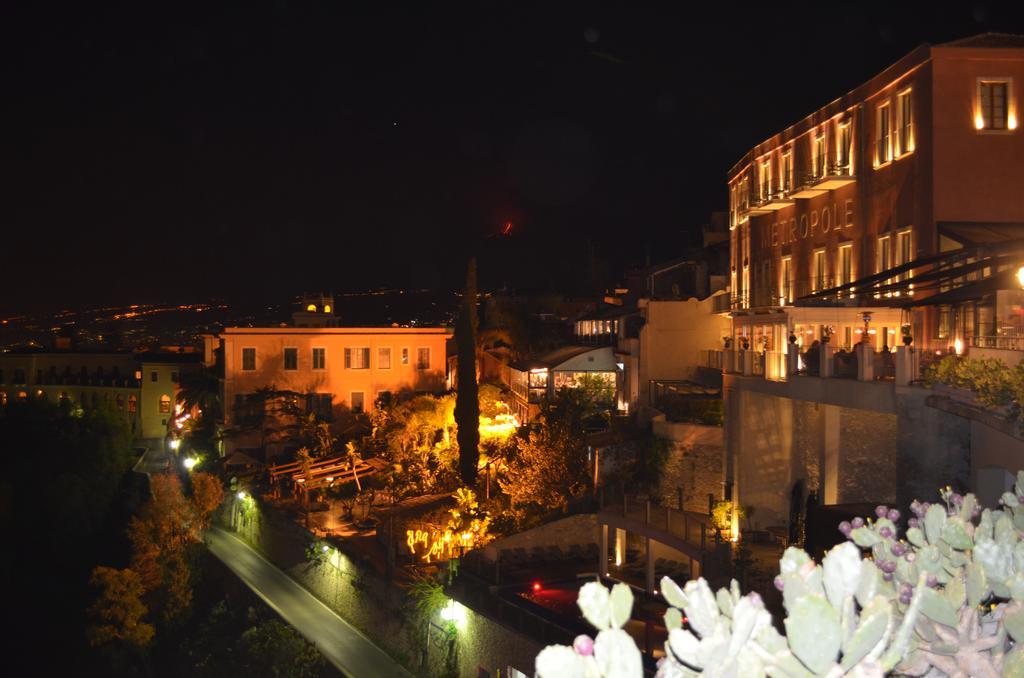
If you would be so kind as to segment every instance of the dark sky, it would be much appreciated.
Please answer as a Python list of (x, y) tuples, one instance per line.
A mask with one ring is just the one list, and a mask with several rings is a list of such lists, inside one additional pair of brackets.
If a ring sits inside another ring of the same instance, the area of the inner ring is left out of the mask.
[(252, 299), (304, 290), (458, 284), (466, 253), (508, 221), (515, 223), (513, 240), (485, 244), (515, 255), (480, 272), (485, 281), (563, 285), (586, 279), (586, 253), (593, 250), (608, 272), (632, 261), (670, 258), (693, 241), (710, 211), (726, 208), (725, 172), (751, 145), (852, 88), (923, 41), (939, 42), (985, 31), (1024, 32), (1015, 4), (826, 2), (746, 8), (739, 3), (645, 5), (547, 2), (410, 3), (411, 8), (376, 2), (280, 2), (38, 3), (0, 8), (3, 198), (0, 207), (0, 308), (12, 310), (58, 304), (176, 300), (227, 294)]

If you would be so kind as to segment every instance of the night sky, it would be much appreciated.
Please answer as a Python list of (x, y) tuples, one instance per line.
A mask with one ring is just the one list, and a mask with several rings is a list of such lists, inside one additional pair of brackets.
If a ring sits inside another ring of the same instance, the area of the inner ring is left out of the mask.
[[(638, 8), (635, 3), (411, 3), (413, 8), (353, 2), (281, 2), (270, 3), (34, 3), (0, 8), (3, 180), (0, 309), (16, 310), (82, 303), (193, 300), (219, 295), (251, 300), (315, 289), (353, 290), (381, 286), (456, 287), (467, 251), (480, 251), (483, 283), (582, 290), (629, 263), (670, 258), (695, 241), (711, 210), (726, 210), (725, 171), (752, 145), (857, 85), (922, 42), (940, 42), (984, 31), (1024, 32), (1018, 3), (803, 3), (794, 7), (710, 3), (698, 14), (688, 2)], [(514, 223), (512, 239), (490, 239), (507, 221)]]

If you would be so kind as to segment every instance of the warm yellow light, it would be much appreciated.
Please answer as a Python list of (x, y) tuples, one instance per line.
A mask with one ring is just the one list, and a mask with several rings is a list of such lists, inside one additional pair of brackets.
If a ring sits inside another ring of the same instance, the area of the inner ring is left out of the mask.
[(331, 313), (331, 306), (329, 305), (325, 305), (324, 308), (324, 313)]
[(176, 450), (180, 447), (180, 443), (181, 443), (180, 439), (172, 439), (169, 443), (169, 445), (172, 450)]
[(307, 313), (308, 312), (316, 312), (317, 308), (315, 304), (309, 304), (306, 308)]
[(974, 119), (974, 125), (976, 130), (980, 130), (984, 129), (984, 119), (980, 111), (976, 113)]
[(961, 339), (957, 338), (954, 342), (954, 350), (957, 355), (961, 355), (963, 351), (963, 343)]
[(1009, 130), (1015, 130), (1017, 127), (1017, 119), (1015, 113), (1011, 111), (1008, 115), (1007, 125)]
[(185, 468), (190, 471), (194, 468), (198, 461), (194, 458), (188, 457), (182, 462)]
[(1018, 270), (1016, 275), (1018, 283), (1024, 288), (1024, 266), (1021, 266)]

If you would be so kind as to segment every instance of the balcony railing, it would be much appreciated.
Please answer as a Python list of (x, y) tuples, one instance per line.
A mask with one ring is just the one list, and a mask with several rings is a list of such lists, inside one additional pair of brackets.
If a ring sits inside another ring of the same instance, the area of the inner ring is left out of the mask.
[(756, 285), (750, 290), (741, 290), (730, 295), (730, 305), (733, 310), (742, 309), (770, 308), (791, 305), (795, 299), (823, 290), (835, 287), (835, 279), (831, 276), (822, 276), (814, 279), (804, 279), (792, 281), (790, 285), (779, 288), (775, 286), (760, 286)]
[(1011, 336), (1004, 335), (1000, 336), (977, 336), (970, 339), (970, 346), (980, 348), (988, 348), (1019, 351), (1024, 351), (1024, 336)]

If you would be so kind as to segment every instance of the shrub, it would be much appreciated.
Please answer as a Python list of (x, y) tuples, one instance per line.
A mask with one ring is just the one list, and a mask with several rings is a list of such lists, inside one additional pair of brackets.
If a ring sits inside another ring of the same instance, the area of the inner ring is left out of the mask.
[[(999, 510), (980, 509), (973, 495), (960, 496), (945, 488), (940, 504), (913, 502), (905, 536), (900, 539), (900, 511), (883, 506), (876, 507), (876, 518), (840, 523), (847, 541), (831, 549), (819, 565), (800, 549), (786, 549), (774, 584), (783, 594), (785, 636), (777, 630), (758, 593), (742, 595), (736, 582), (713, 593), (703, 577), (680, 587), (666, 576), (659, 587), (670, 606), (664, 617), (669, 636), (657, 676), (881, 676), (893, 672), (903, 675), (1024, 676), (1024, 507), (1024, 472), (1019, 472), (1013, 493), (1004, 493)], [(610, 592), (596, 581), (581, 588), (578, 603), (588, 621), (600, 630), (595, 639), (580, 635), (572, 646), (550, 646), (537, 656), (536, 667), (539, 678), (567, 675), (610, 676), (642, 676), (640, 652), (621, 627), (629, 620), (633, 594), (621, 583)]]

